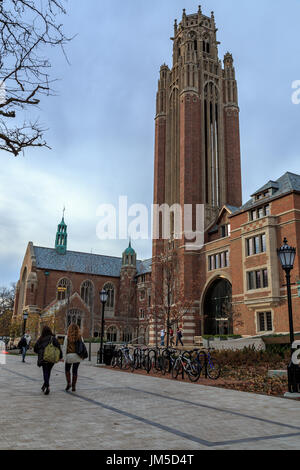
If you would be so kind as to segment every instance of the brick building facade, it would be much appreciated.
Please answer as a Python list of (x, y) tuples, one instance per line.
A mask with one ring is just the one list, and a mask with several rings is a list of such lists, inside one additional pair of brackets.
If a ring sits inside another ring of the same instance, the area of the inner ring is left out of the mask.
[[(173, 42), (173, 65), (171, 70), (166, 64), (161, 67), (157, 94), (155, 126), (154, 190), (154, 204), (172, 206), (177, 203), (182, 209), (188, 204), (204, 206), (204, 244), (201, 248), (187, 249), (187, 235), (184, 229), (178, 234), (175, 229), (174, 212), (170, 212), (170, 237), (163, 239), (161, 221), (159, 238), (153, 240), (152, 260), (139, 261), (130, 243), (120, 258), (67, 251), (67, 229), (63, 219), (58, 228), (54, 249), (42, 248), (29, 243), (23, 263), (17, 288), (14, 318), (20, 318), (25, 309), (38, 324), (51, 323), (62, 334), (72, 320), (81, 325), (85, 338), (100, 331), (101, 306), (98, 293), (104, 287), (110, 293), (105, 315), (105, 332), (107, 339), (124, 341), (139, 338), (140, 342), (155, 342), (160, 328), (167, 325), (165, 314), (155, 315), (160, 306), (166, 307), (166, 296), (168, 316), (173, 327), (182, 326), (185, 343), (193, 343), (195, 336), (234, 333), (244, 335), (288, 332), (287, 300), (284, 275), (276, 253), (284, 237), (297, 249), (293, 277), (292, 295), (295, 330), (300, 331), (300, 301), (298, 294), (300, 236), (300, 176), (288, 172), (277, 180), (268, 182), (252, 196), (250, 201), (242, 205), (238, 93), (232, 55), (227, 52), (222, 63), (219, 59), (214, 15), (204, 16), (200, 7), (196, 14), (187, 15), (184, 9), (180, 25), (175, 20)], [(163, 260), (176, 258), (176, 263), (172, 265), (172, 292), (167, 295), (166, 276)], [(193, 210), (193, 229), (196, 214)]]

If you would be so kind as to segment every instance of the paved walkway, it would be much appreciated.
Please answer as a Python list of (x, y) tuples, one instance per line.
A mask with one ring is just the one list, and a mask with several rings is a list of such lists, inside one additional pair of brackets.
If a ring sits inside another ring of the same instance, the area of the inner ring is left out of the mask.
[(28, 357), (28, 363), (22, 364), (19, 357), (8, 356), (6, 364), (0, 366), (0, 410), (1, 434), (0, 449), (93, 449), (116, 450), (190, 450), (223, 449), (300, 449), (300, 404), (296, 401), (273, 397), (269, 397), (145, 376), (97, 368), (84, 363), (80, 366), (77, 393), (65, 393), (64, 364), (60, 363), (54, 367), (52, 374), (51, 392), (49, 396), (43, 395), (40, 389), (42, 384), (41, 371), (36, 365), (36, 357)]

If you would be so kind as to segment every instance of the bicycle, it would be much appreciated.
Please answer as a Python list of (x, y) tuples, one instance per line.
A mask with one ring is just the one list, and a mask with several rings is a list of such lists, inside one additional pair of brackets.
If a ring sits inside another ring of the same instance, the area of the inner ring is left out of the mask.
[(190, 382), (195, 382), (199, 379), (200, 375), (200, 370), (197, 364), (194, 363), (189, 356), (189, 352), (183, 352), (185, 353), (180, 353), (179, 355), (176, 359), (174, 365), (172, 369), (172, 377), (176, 380), (179, 374), (180, 373), (184, 372), (188, 375)]
[(162, 365), (162, 374), (164, 375), (167, 373), (171, 373), (175, 363), (178, 356), (177, 354), (177, 350), (173, 348), (167, 348), (162, 351), (163, 364)]
[(206, 351), (202, 350), (195, 349), (190, 353), (196, 353), (196, 355), (193, 359), (200, 373), (201, 376), (203, 369), (205, 373), (205, 377), (209, 377), (212, 380), (216, 380), (220, 377), (221, 373), (221, 367), (219, 363), (215, 358), (211, 356), (210, 351), (210, 347)]
[(111, 365), (114, 367), (118, 366), (120, 369), (127, 370), (130, 368), (133, 373), (134, 369), (134, 361), (133, 357), (130, 353), (130, 351), (127, 345), (124, 345), (120, 347), (120, 348), (113, 357)]
[(149, 372), (150, 374), (151, 369), (153, 369), (153, 372), (162, 372), (163, 370), (163, 356), (162, 356), (160, 348), (153, 348), (149, 350), (148, 351), (145, 368), (148, 374)]

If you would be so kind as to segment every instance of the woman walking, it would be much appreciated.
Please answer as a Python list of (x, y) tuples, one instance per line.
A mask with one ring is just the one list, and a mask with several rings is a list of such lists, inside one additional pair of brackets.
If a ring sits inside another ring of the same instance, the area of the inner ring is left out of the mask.
[[(65, 373), (67, 382), (66, 391), (67, 391), (72, 387), (72, 391), (76, 391), (76, 386), (78, 374), (78, 368), (83, 358), (79, 356), (76, 352), (76, 343), (83, 342), (78, 325), (72, 323), (68, 329), (67, 335), (65, 338), (63, 346), (63, 357), (65, 361)], [(72, 369), (72, 381), (71, 378), (71, 367)]]
[(53, 346), (59, 349), (60, 353), (60, 360), (62, 357), (62, 353), (60, 345), (49, 327), (45, 326), (43, 329), (40, 337), (37, 341), (34, 347), (34, 352), (38, 354), (38, 361), (37, 363), (38, 367), (42, 367), (43, 371), (44, 382), (42, 388), (42, 390), (46, 396), (50, 393), (50, 389), (49, 384), (51, 372), (54, 365), (54, 363), (50, 362), (46, 362), (44, 359), (44, 353), (46, 348), (50, 343), (52, 341)]

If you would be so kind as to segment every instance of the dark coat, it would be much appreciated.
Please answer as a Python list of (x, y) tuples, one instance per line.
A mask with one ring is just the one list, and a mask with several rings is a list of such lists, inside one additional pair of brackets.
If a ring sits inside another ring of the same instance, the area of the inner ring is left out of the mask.
[(24, 336), (23, 335), (19, 342), (17, 346), (18, 349), (20, 349), (27, 346), (27, 342)]
[(49, 343), (52, 337), (53, 339), (53, 345), (58, 348), (59, 348), (60, 352), (60, 358), (61, 360), (63, 356), (61, 348), (59, 343), (55, 337), (50, 335), (45, 337), (40, 337), (37, 341), (34, 347), (34, 352), (38, 354), (38, 359), (37, 363), (38, 367), (40, 367), (47, 363), (43, 360), (45, 348)]

